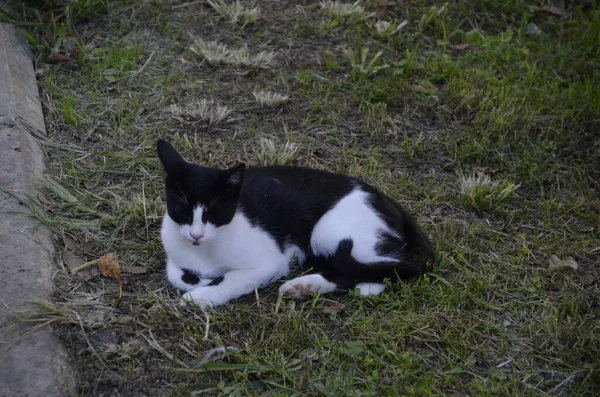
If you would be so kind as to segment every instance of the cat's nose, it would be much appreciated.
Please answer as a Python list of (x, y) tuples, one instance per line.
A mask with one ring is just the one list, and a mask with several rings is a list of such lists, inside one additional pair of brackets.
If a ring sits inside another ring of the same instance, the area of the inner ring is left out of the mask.
[(198, 241), (197, 240), (201, 239), (204, 235), (205, 234), (195, 233), (191, 233), (190, 231), (190, 235), (194, 240)]

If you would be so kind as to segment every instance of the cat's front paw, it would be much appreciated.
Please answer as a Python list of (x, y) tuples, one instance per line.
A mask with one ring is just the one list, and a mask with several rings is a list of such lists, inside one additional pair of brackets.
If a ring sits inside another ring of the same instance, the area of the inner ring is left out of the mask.
[(227, 302), (227, 299), (215, 288), (207, 287), (202, 288), (197, 288), (182, 295), (181, 305), (183, 306), (198, 305), (203, 309), (221, 305)]

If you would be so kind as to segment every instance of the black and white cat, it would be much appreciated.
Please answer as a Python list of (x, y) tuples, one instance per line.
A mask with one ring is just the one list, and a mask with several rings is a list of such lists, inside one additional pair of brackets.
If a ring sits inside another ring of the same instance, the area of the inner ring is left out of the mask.
[(161, 238), (167, 257), (167, 279), (183, 292), (183, 302), (192, 301), (203, 307), (221, 305), (289, 274), (293, 258), (310, 269), (312, 273), (285, 282), (280, 288), (281, 293), (298, 296), (314, 292), (327, 293), (339, 289), (358, 288), (362, 295), (379, 295), (385, 288), (384, 279), (408, 279), (423, 272), (427, 263), (434, 260), (434, 254), (427, 237), (408, 214), (393, 200), (362, 181), (351, 177), (301, 167), (253, 167), (245, 169), (244, 164), (225, 170), (205, 167), (185, 161), (169, 142), (160, 139), (157, 144), (158, 154), (166, 172), (166, 211), (162, 225)]

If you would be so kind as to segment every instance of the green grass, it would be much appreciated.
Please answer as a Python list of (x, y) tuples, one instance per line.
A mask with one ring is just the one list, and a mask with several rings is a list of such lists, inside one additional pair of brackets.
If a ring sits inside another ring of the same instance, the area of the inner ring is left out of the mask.
[[(564, 17), (528, 10), (531, 3), (511, 0), (391, 2), (363, 1), (360, 10), (342, 15), (313, 4), (257, 1), (243, 6), (261, 8), (260, 18), (241, 29), (207, 6), (179, 1), (81, 1), (77, 2), (44, 2), (40, 8), (16, 6), (4, 17), (20, 23), (36, 51), (47, 124), (48, 179), (38, 204), (32, 202), (37, 218), (55, 232), (59, 264), (66, 249), (88, 261), (114, 251), (124, 269), (137, 266), (137, 273), (124, 272), (125, 292), (120, 307), (111, 307), (119, 289), (111, 280), (72, 274), (64, 267), (57, 268), (55, 302), (23, 317), (50, 323), (75, 359), (82, 394), (162, 395), (187, 396), (202, 393), (218, 395), (535, 395), (596, 396), (600, 391), (600, 321), (599, 313), (600, 213), (600, 67), (600, 10), (596, 2), (566, 2)], [(159, 235), (160, 219), (164, 210), (162, 172), (153, 150), (157, 137), (167, 137), (192, 160), (221, 168), (238, 162), (304, 165), (359, 176), (393, 197), (415, 216), (430, 237), (440, 259), (422, 278), (390, 288), (381, 296), (366, 298), (354, 295), (313, 296), (303, 303), (277, 299), (278, 283), (209, 313), (178, 307), (179, 294), (165, 283)], [(232, 110), (226, 122), (214, 123), (171, 112), (173, 104), (184, 110), (203, 101)], [(234, 60), (209, 62), (190, 50), (195, 41), (221, 43)], [(548, 271), (549, 257), (574, 257), (579, 269), (569, 272)], [(484, 173), (499, 184), (477, 184), (461, 192), (460, 176)], [(62, 65), (43, 65), (47, 53), (60, 50), (72, 53), (75, 61)], [(275, 61), (265, 69), (239, 57), (273, 53)], [(253, 93), (276, 93), (288, 99), (270, 107), (271, 99), (258, 100)], [(520, 185), (514, 195), (506, 195), (508, 180)], [(71, 17), (52, 22), (51, 16), (66, 12)], [(341, 303), (343, 311), (329, 312)]]

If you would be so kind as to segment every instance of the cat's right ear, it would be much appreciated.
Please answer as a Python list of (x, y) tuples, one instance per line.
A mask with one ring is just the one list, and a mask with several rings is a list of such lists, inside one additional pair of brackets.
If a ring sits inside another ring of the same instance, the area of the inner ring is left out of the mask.
[(160, 138), (157, 143), (157, 148), (158, 156), (167, 174), (175, 174), (179, 172), (185, 166), (186, 162), (170, 143)]

